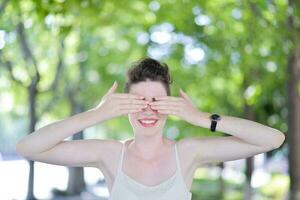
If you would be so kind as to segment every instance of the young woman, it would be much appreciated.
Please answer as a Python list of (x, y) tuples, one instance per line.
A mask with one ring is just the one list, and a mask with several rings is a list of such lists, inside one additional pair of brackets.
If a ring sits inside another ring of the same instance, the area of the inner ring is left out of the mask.
[[(188, 96), (181, 89), (179, 97), (170, 96), (170, 84), (172, 83), (167, 65), (150, 58), (145, 58), (134, 64), (127, 74), (127, 81), (125, 87), (125, 93), (116, 93), (117, 85), (116, 81), (103, 97), (99, 105), (94, 108), (66, 119), (50, 124), (28, 135), (18, 142), (16, 149), (18, 153), (28, 159), (58, 165), (82, 167), (96, 167), (103, 173), (110, 193), (110, 200), (154, 200), (190, 200), (192, 195), (190, 191), (195, 170), (205, 164), (213, 162), (221, 162), (241, 159), (272, 150), (281, 146), (285, 138), (284, 134), (277, 130), (250, 120), (228, 116), (221, 116), (200, 111), (192, 103)], [(133, 129), (134, 137), (123, 142), (109, 139), (91, 139), (71, 141), (65, 141), (64, 139), (86, 128), (121, 115), (128, 115), (129, 121)], [(171, 140), (163, 136), (163, 132), (166, 121), (168, 115), (175, 115), (191, 124), (230, 134), (230, 136), (222, 137), (213, 136), (209, 137), (191, 137), (177, 141)]]

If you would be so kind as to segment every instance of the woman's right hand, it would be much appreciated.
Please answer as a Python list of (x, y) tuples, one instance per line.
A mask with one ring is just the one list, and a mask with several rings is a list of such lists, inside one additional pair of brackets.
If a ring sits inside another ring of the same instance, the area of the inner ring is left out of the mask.
[(144, 97), (138, 95), (127, 93), (115, 93), (116, 89), (118, 85), (117, 81), (115, 81), (111, 88), (108, 91), (102, 98), (100, 103), (96, 106), (95, 110), (101, 112), (103, 116), (102, 120), (108, 120), (119, 116), (126, 115), (130, 113), (135, 113), (141, 111), (142, 111), (142, 109), (147, 107), (148, 102), (142, 99), (144, 99)]

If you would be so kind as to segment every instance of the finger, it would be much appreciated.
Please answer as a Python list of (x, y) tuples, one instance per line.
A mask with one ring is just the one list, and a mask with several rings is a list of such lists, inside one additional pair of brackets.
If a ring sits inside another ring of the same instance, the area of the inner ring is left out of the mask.
[(106, 94), (107, 95), (111, 94), (115, 92), (118, 85), (117, 81), (114, 81), (113, 85), (111, 87)]
[(126, 99), (143, 99), (144, 97), (140, 95), (128, 93), (118, 93), (114, 94), (117, 98)]
[(178, 106), (182, 106), (182, 103), (177, 101), (162, 100), (160, 101), (150, 102), (149, 104), (150, 106), (165, 105)]
[(166, 109), (175, 110), (179, 111), (179, 107), (178, 106), (166, 105), (158, 105), (154, 106), (151, 106), (152, 109), (159, 110)]
[(122, 109), (124, 110), (120, 110), (120, 114), (123, 115), (133, 113), (137, 113), (143, 111), (140, 109)]
[(155, 97), (154, 97), (156, 101), (163, 100), (169, 100), (178, 101), (181, 99), (179, 97), (169, 96), (157, 96)]
[(125, 104), (124, 105), (120, 105), (120, 110), (136, 109), (142, 109), (147, 107), (148, 106), (142, 105), (140, 105), (128, 104), (129, 105)]
[(135, 105), (143, 105), (145, 106), (149, 104), (150, 102), (145, 100), (135, 99), (120, 99), (119, 102), (119, 104), (124, 105), (132, 105), (130, 104)]
[(187, 100), (192, 104), (194, 104), (191, 98), (180, 88), (180, 93), (183, 98)]
[(121, 107), (119, 112), (121, 112), (121, 114), (135, 113), (140, 112), (143, 110), (143, 107), (139, 106), (135, 106), (131, 105), (131, 106), (128, 107), (128, 106)]
[(167, 109), (160, 109), (159, 108), (158, 113), (165, 114), (167, 114), (178, 115), (178, 111), (177, 110)]
[(187, 100), (191, 100), (187, 94), (180, 88), (180, 92), (184, 98), (189, 99)]
[[(157, 112), (157, 110), (153, 108), (150, 106), (149, 105), (149, 109), (150, 109), (155, 112)], [(144, 111), (147, 109), (148, 105), (145, 107), (141, 109)]]

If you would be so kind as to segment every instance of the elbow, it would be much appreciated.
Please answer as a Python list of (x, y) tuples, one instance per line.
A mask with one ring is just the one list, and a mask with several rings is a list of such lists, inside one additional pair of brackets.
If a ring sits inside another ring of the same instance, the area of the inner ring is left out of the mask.
[(283, 144), (285, 140), (285, 136), (284, 133), (281, 132), (277, 134), (279, 136), (276, 136), (276, 139), (274, 139), (273, 149), (277, 149), (278, 148)]
[(15, 145), (15, 149), (16, 153), (23, 156), (22, 153), (22, 145), (20, 141)]
[(27, 157), (26, 150), (24, 148), (24, 143), (23, 145), (22, 141), (20, 141), (16, 144), (15, 149), (16, 153), (21, 156), (24, 157), (28, 158)]

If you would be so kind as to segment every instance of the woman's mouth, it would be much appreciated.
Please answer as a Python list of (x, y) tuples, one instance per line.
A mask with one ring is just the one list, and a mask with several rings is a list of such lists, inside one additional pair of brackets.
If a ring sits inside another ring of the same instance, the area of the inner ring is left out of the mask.
[(140, 124), (144, 127), (151, 127), (155, 126), (158, 120), (152, 119), (154, 120), (138, 120)]

